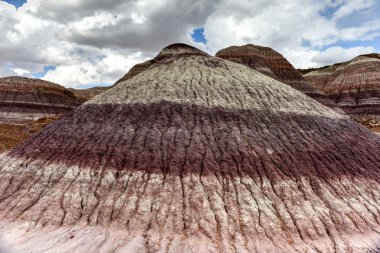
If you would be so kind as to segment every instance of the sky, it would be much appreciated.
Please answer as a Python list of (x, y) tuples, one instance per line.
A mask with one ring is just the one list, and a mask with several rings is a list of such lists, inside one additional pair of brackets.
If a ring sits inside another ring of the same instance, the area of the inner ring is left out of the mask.
[(45, 79), (68, 87), (81, 88), (111, 85), (122, 76), (134, 65), (153, 57), (164, 47), (170, 44), (180, 42), (192, 45), (213, 55), (219, 50), (232, 45), (254, 44), (271, 47), (282, 54), (297, 68), (317, 67), (349, 60), (361, 54), (376, 52), (380, 54), (380, 0), (374, 0), (58, 0), (0, 0), (0, 76), (17, 75)]

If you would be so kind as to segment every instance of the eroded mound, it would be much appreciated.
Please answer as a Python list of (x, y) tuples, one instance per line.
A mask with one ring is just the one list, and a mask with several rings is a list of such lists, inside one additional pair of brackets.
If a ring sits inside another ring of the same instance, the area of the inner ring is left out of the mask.
[(331, 66), (322, 70), (314, 71), (306, 74), (305, 78), (315, 85), (319, 89), (323, 91), (333, 100), (349, 115), (357, 120), (374, 119), (380, 120), (380, 56), (377, 54), (359, 56), (348, 62), (343, 63)]
[(74, 94), (78, 100), (82, 103), (86, 102), (87, 101), (95, 96), (104, 92), (110, 88), (108, 87), (91, 87), (93, 88), (81, 89), (77, 89), (69, 88), (68, 90), (74, 93)]
[(317, 252), (367, 252), (376, 248), (379, 239), (380, 205), (380, 138), (366, 129), (290, 87), (245, 66), (211, 56), (189, 46), (178, 44), (163, 50), (144, 72), (120, 83), (74, 110), (29, 139), (0, 160), (0, 230), (9, 246), (16, 251), (61, 252)]
[(4, 78), (0, 78), (0, 122), (9, 123), (22, 123), (39, 119), (45, 117), (49, 117), (68, 112), (79, 105), (80, 103), (72, 92), (57, 84), (42, 80), (22, 77), (6, 77)]
[(315, 99), (319, 102), (339, 112), (342, 112), (340, 108), (322, 92), (313, 87), (292, 65), (286, 58), (276, 51), (271, 48), (249, 44), (242, 46), (233, 46), (223, 49), (216, 53), (216, 56), (228, 60), (245, 65), (281, 82), (285, 83), (298, 90)]

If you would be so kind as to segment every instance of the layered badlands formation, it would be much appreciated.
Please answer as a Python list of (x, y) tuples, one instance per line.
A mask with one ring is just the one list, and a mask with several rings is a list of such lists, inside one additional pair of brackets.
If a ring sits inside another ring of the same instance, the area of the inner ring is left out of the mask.
[(93, 88), (81, 89), (77, 89), (69, 88), (68, 90), (74, 93), (74, 94), (81, 103), (83, 103), (97, 95), (104, 92), (110, 88), (108, 87), (91, 87)]
[(0, 78), (0, 122), (13, 123), (20, 123), (38, 119), (44, 117), (49, 117), (67, 112), (78, 106), (80, 103), (72, 92), (57, 84), (37, 79), (33, 79), (22, 77), (6, 77), (4, 78)]
[(271, 48), (249, 44), (242, 46), (233, 46), (223, 49), (216, 53), (216, 56), (228, 60), (245, 65), (279, 81), (289, 85), (315, 99), (321, 103), (339, 112), (342, 112), (340, 108), (331, 100), (327, 98), (325, 94), (315, 88), (309, 83), (303, 77), (292, 65), (289, 61), (279, 53)]
[(370, 54), (368, 55), (361, 55), (348, 62), (333, 65), (327, 68), (310, 72), (310, 73), (305, 74), (305, 78), (312, 83), (315, 87), (324, 92), (333, 100), (349, 115), (355, 119), (361, 120), (372, 119), (377, 119), (380, 125), (380, 54)]
[(146, 70), (102, 93), (56, 121), (0, 159), (0, 232), (7, 247), (16, 252), (259, 252), (372, 252), (380, 242), (380, 138), (366, 129), (290, 87), (245, 66), (211, 56), (194, 48), (181, 44), (176, 44), (163, 49)]

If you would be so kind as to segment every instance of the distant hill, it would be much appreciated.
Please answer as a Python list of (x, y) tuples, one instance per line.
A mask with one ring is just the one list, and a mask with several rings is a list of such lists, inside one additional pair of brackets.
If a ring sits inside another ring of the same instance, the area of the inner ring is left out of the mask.
[(334, 100), (345, 112), (355, 119), (360, 120), (375, 119), (380, 120), (380, 54), (372, 54), (360, 55), (349, 61), (328, 66), (323, 67), (309, 72), (303, 70), (305, 79), (315, 86), (314, 87), (326, 93), (330, 99)]
[(0, 122), (5, 122), (9, 123), (33, 121), (45, 117), (50, 117), (70, 111), (81, 104), (81, 103), (74, 94), (63, 86), (50, 82), (42, 80), (23, 77), (12, 76), (8, 77), (0, 78)]
[(342, 112), (340, 108), (331, 100), (327, 98), (325, 94), (317, 89), (308, 82), (292, 65), (285, 57), (276, 51), (269, 47), (266, 47), (250, 44), (242, 46), (233, 46), (223, 49), (216, 53), (216, 56), (228, 60), (245, 65), (281, 82), (282, 82), (300, 91), (313, 98), (319, 102), (337, 111)]

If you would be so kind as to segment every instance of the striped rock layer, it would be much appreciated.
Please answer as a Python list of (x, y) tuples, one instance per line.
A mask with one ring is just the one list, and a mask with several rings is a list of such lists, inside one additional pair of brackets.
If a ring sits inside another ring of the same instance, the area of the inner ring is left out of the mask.
[(228, 60), (245, 65), (281, 82), (285, 83), (298, 90), (315, 99), (321, 103), (339, 112), (343, 111), (331, 100), (327, 98), (325, 94), (311, 85), (292, 65), (288, 60), (279, 53), (271, 48), (249, 44), (242, 46), (233, 46), (223, 49), (216, 53), (216, 56)]
[(199, 50), (183, 44), (174, 44), (162, 50), (147, 70), (119, 84), (90, 100), (31, 137), (17, 148), (0, 158), (0, 233), (4, 244), (15, 252), (239, 252), (372, 252), (380, 243), (380, 137), (289, 86), (242, 65), (211, 56)]
[(380, 54), (371, 54), (359, 56), (348, 62), (333, 65), (327, 68), (315, 71), (305, 74), (305, 78), (318, 89), (326, 93), (330, 99), (334, 100), (346, 113), (356, 119), (367, 118), (371, 118), (380, 120)]
[(98, 86), (100, 87), (95, 87), (84, 89), (79, 89), (69, 88), (68, 90), (72, 92), (77, 98), (81, 103), (83, 103), (87, 101), (97, 95), (109, 89), (109, 87), (102, 87)]
[(22, 77), (6, 77), (4, 78), (0, 78), (0, 122), (13, 123), (19, 123), (38, 119), (44, 117), (50, 117), (70, 111), (79, 105), (80, 103), (72, 92), (57, 84), (41, 80)]

